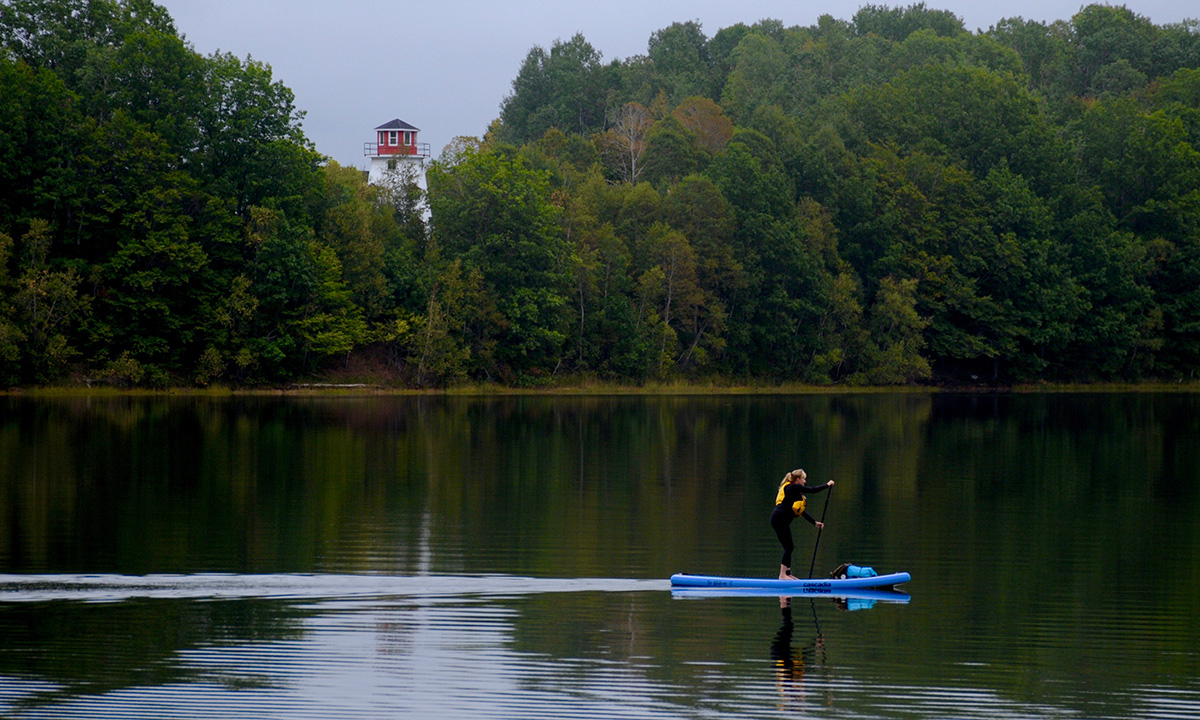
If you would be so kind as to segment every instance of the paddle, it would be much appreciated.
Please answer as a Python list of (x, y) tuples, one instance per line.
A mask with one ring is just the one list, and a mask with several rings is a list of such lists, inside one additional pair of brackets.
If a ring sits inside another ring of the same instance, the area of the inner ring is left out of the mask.
[[(812, 579), (813, 571), (815, 564), (815, 559), (823, 527), (819, 528), (815, 544), (811, 563), (810, 564), (810, 570), (808, 575), (808, 579)], [(821, 521), (822, 526), (824, 525), (826, 513), (828, 506), (832, 490), (832, 485), (827, 490), (826, 501), (822, 512)]]

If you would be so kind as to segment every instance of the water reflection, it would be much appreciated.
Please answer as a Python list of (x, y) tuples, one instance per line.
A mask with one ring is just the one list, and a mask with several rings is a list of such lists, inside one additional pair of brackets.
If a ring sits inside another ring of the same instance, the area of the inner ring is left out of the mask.
[(802, 706), (808, 702), (804, 684), (806, 675), (813, 672), (822, 673), (826, 670), (826, 662), (824, 638), (821, 632), (815, 609), (815, 601), (809, 600), (805, 609), (811, 611), (811, 628), (805, 627), (805, 637), (810, 639), (798, 648), (794, 646), (795, 625), (791, 598), (783, 597), (780, 601), (781, 624), (770, 646), (770, 655), (775, 671), (776, 684), (780, 697), (780, 710), (792, 704)]
[[(1195, 645), (1200, 567), (1200, 405), (1188, 394), (937, 395), (909, 394), (664, 398), (148, 398), (0, 399), (0, 705), (13, 717), (424, 717), (783, 717), (802, 713), (849, 717), (1196, 717), (1200, 698), (1200, 654)], [(668, 591), (666, 577), (678, 571), (769, 576), (779, 555), (763, 525), (781, 473), (799, 462), (816, 482), (835, 478), (839, 492), (815, 562), (820, 574), (849, 559), (914, 574), (907, 596), (792, 599), (785, 617), (777, 596), (687, 595)]]
[[(575, 717), (611, 717), (611, 692), (629, 693), (618, 716), (669, 717), (673, 688), (646, 686), (642, 671), (622, 653), (620, 664), (603, 661), (594, 642), (586, 652), (564, 653), (558, 661), (545, 653), (546, 633), (570, 636), (579, 626), (533, 624), (538, 651), (518, 649), (530, 600), (566, 594), (592, 608), (588, 620), (612, 615), (612, 603), (650, 591), (666, 597), (667, 582), (594, 579), (556, 581), (509, 577), (433, 577), (187, 576), (183, 577), (79, 576), (0, 577), (0, 629), (17, 641), (0, 654), (12, 662), (0, 663), (0, 715), (15, 717), (318, 717), (440, 716), (492, 718), (546, 716), (562, 712)], [(39, 630), (26, 643), (17, 630), (25, 625)], [(167, 599), (176, 590), (183, 599)]]
[[(277, 602), (236, 603), (154, 599), (141, 599), (81, 606), (56, 602), (0, 603), (0, 634), (4, 639), (4, 650), (0, 654), (0, 696), (11, 696), (9, 711), (19, 714), (88, 697), (100, 697), (129, 688), (192, 684), (213, 680), (212, 676), (182, 661), (185, 654), (198, 648), (231, 649), (249, 643), (297, 640), (302, 636), (301, 622), (308, 613), (294, 606)], [(226, 678), (240, 688), (253, 681), (253, 675)]]

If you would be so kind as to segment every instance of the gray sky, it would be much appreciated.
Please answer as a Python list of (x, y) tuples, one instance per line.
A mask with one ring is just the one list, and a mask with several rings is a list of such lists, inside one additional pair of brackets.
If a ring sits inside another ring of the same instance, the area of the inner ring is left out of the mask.
[[(266, 62), (272, 66), (275, 78), (294, 90), (297, 108), (306, 111), (304, 130), (320, 152), (345, 165), (365, 168), (362, 144), (373, 140), (372, 128), (397, 117), (422, 129), (419, 140), (429, 142), (435, 158), (452, 138), (461, 135), (481, 136), (496, 116), (524, 57), (535, 44), (547, 48), (580, 32), (607, 61), (645, 53), (650, 35), (676, 21), (699, 20), (707, 37), (730, 25), (773, 17), (788, 26), (809, 26), (825, 13), (847, 21), (868, 0), (690, 0), (609, 0), (580, 3), (569, 0), (443, 0), (431, 2), (360, 0), (156, 0), (170, 11), (180, 33), (203, 55), (219, 50)], [(970, 0), (925, 0), (928, 8), (951, 10), (972, 30), (987, 29), (1003, 18), (1018, 16), (1043, 21), (1068, 19), (1085, 4), (1077, 0), (1009, 0), (993, 4)], [(1193, 0), (1134, 0), (1123, 4), (1159, 25), (1200, 16)], [(917, 0), (874, 0), (873, 5), (908, 6)]]

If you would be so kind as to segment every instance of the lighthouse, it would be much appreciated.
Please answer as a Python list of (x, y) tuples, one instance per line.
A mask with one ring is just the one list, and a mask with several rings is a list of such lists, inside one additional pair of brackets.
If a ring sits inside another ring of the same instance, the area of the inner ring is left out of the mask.
[(394, 119), (375, 128), (375, 142), (364, 143), (364, 156), (370, 158), (370, 166), (368, 172), (368, 182), (377, 183), (381, 181), (388, 170), (412, 168), (420, 184), (424, 188), (424, 163), (430, 157), (429, 144), (417, 141), (418, 128), (399, 119)]

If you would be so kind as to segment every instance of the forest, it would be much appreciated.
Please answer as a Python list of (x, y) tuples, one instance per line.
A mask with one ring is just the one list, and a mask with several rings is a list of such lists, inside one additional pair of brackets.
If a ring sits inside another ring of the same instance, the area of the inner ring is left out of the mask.
[(420, 388), (482, 383), (527, 387), (579, 381), (852, 385), (1007, 385), (1041, 382), (1193, 381), (1200, 358), (1200, 22), (1158, 25), (1122, 6), (1088, 5), (1068, 19), (1047, 23), (1010, 18), (973, 33), (951, 12), (929, 8), (864, 5), (847, 21), (825, 15), (809, 28), (768, 20), (722, 28), (709, 37), (697, 22), (678, 22), (651, 34), (645, 55), (608, 60), (582, 34), (528, 51), (491, 126), (450, 144), (428, 167), (425, 185), (399, 171), (378, 186), (321, 154), (302, 133), (303, 112), (264, 62), (225, 53), (201, 56), (184, 40), (167, 11), (148, 0), (0, 0), (0, 387), (108, 384), (119, 387), (272, 386), (323, 379)]

